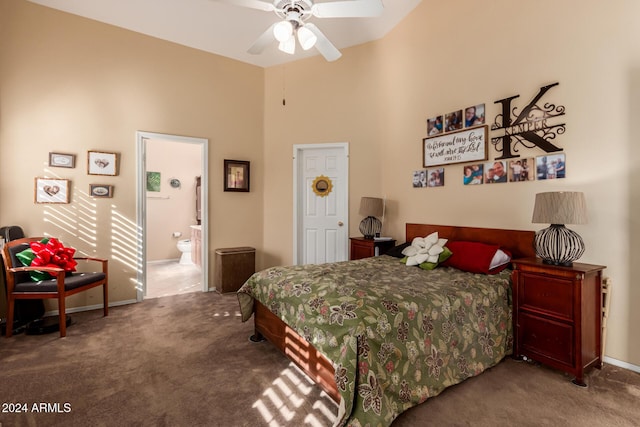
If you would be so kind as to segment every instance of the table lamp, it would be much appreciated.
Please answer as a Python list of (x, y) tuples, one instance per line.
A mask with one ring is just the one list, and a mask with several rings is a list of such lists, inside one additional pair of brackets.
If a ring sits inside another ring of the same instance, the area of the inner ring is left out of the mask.
[(382, 222), (376, 217), (381, 217), (383, 214), (384, 204), (383, 199), (371, 197), (362, 197), (360, 205), (359, 214), (366, 217), (361, 221), (359, 229), (366, 239), (372, 239), (381, 232), (382, 226)]
[(534, 241), (536, 254), (547, 264), (566, 266), (572, 266), (573, 262), (583, 255), (585, 248), (582, 238), (575, 232), (565, 227), (565, 224), (584, 224), (588, 223), (584, 194), (580, 192), (547, 192), (536, 194), (532, 223), (549, 223), (550, 227), (536, 232)]

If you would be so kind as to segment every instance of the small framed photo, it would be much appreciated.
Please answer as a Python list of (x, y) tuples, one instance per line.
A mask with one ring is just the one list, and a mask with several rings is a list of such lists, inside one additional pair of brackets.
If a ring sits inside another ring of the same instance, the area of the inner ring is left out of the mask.
[(49, 167), (54, 167), (75, 168), (75, 155), (73, 154), (58, 153), (50, 152), (49, 155)]
[(55, 179), (36, 177), (35, 182), (34, 199), (35, 203), (66, 204), (68, 204), (70, 200), (69, 189), (70, 185), (70, 181), (65, 179)]
[(88, 175), (103, 175), (116, 176), (118, 172), (118, 157), (117, 153), (108, 152), (88, 151)]
[(484, 182), (487, 184), (499, 183), (503, 183), (507, 182), (507, 170), (506, 161), (495, 160), (495, 161), (485, 163), (484, 168)]
[(478, 185), (483, 184), (483, 164), (474, 164), (470, 165), (466, 165), (463, 169), (463, 185)]
[(465, 122), (464, 127), (467, 128), (481, 125), (485, 124), (485, 104), (477, 104), (479, 105), (472, 106), (465, 108)]
[(534, 171), (535, 159), (533, 158), (516, 158), (509, 161), (509, 182), (517, 182), (530, 181), (535, 180), (535, 175)]
[(413, 173), (413, 187), (416, 188), (427, 187), (427, 172), (426, 168), (421, 170), (415, 170)]
[(428, 187), (439, 187), (444, 186), (445, 182), (445, 171), (443, 167), (439, 168), (431, 168), (427, 170), (427, 174), (428, 178), (427, 183)]
[(454, 131), (462, 129), (463, 122), (462, 121), (462, 110), (459, 110), (452, 112), (445, 115), (445, 131), (447, 132)]
[(147, 171), (146, 174), (146, 190), (149, 192), (161, 192), (161, 173), (157, 172)]
[(427, 122), (427, 134), (428, 136), (432, 136), (440, 134), (443, 132), (443, 118), (441, 115), (436, 117), (428, 119)]
[(99, 184), (90, 184), (89, 193), (91, 197), (100, 198), (113, 198), (113, 185)]
[(237, 192), (250, 192), (250, 161), (229, 160), (225, 159), (224, 162), (224, 191)]
[(552, 154), (554, 155), (538, 156), (536, 159), (536, 176), (538, 180), (557, 179), (565, 178), (566, 172), (565, 154)]

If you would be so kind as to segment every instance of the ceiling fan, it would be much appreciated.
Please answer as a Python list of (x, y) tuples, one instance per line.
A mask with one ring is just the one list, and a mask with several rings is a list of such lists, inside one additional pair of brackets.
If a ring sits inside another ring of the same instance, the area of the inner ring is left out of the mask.
[(263, 33), (258, 38), (247, 51), (252, 54), (260, 54), (272, 41), (279, 41), (278, 50), (294, 55), (296, 46), (296, 37), (303, 50), (307, 50), (315, 46), (328, 62), (336, 60), (341, 56), (340, 51), (332, 44), (316, 25), (307, 21), (310, 17), (327, 18), (375, 17), (381, 15), (383, 8), (382, 0), (352, 0), (316, 3), (311, 0), (275, 0), (271, 3), (259, 0), (221, 0), (235, 5), (269, 12), (273, 11), (281, 20), (273, 24)]

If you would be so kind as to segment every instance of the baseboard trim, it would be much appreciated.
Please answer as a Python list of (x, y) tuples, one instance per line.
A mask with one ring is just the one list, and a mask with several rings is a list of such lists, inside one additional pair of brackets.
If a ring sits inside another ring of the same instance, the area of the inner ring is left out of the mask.
[[(103, 304), (94, 304), (96, 305), (68, 308), (66, 309), (66, 313), (68, 314), (87, 311), (99, 310), (103, 308)], [(138, 302), (134, 299), (130, 300), (127, 300), (109, 303), (109, 307), (113, 307), (118, 306), (134, 304)], [(44, 317), (51, 316), (57, 316), (60, 312), (57, 310), (51, 310), (53, 311), (48, 311), (44, 313)]]
[(603, 359), (604, 362), (616, 366), (633, 371), (639, 373), (640, 373), (640, 366), (631, 364), (627, 362), (622, 361), (609, 357), (605, 356)]
[(163, 259), (159, 260), (147, 261), (147, 264), (157, 264), (173, 262), (179, 262), (180, 258), (172, 258), (170, 259)]

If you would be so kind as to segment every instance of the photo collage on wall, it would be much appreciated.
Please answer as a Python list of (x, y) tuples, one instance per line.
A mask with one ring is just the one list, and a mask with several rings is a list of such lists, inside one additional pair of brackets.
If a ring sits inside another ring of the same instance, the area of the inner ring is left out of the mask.
[(517, 158), (505, 160), (497, 160), (475, 164), (465, 165), (463, 169), (463, 185), (474, 185), (513, 182), (520, 182), (537, 180), (558, 179), (565, 178), (566, 167), (565, 154), (553, 154), (541, 156), (524, 158)]
[[(465, 164), (462, 173), (463, 185), (473, 185), (555, 179), (565, 178), (566, 168), (565, 153), (551, 153), (539, 156), (521, 157), (502, 160), (494, 160)], [(427, 119), (427, 132), (428, 138), (453, 132), (468, 128), (485, 125), (485, 104), (481, 103)], [(414, 188), (433, 187), (439, 187), (444, 186), (445, 167), (435, 167), (413, 171), (412, 184)]]
[[(73, 192), (71, 188), (72, 180), (70, 179), (43, 177), (35, 177), (34, 196), (34, 202), (37, 204), (67, 204), (71, 203), (71, 195)], [(99, 176), (118, 176), (120, 155), (114, 152), (96, 151), (89, 150), (87, 153), (87, 174)], [(49, 152), (49, 159), (48, 166), (58, 168), (75, 169), (76, 165), (76, 154), (72, 153), (53, 152)], [(100, 184), (90, 183), (88, 195), (93, 198), (113, 198), (114, 184)]]
[[(475, 105), (448, 113), (427, 119), (427, 133), (428, 137), (444, 134), (465, 128), (469, 128), (485, 124), (485, 103)], [(444, 187), (445, 177), (444, 167), (432, 168), (413, 171), (412, 182), (414, 188), (429, 187)]]

